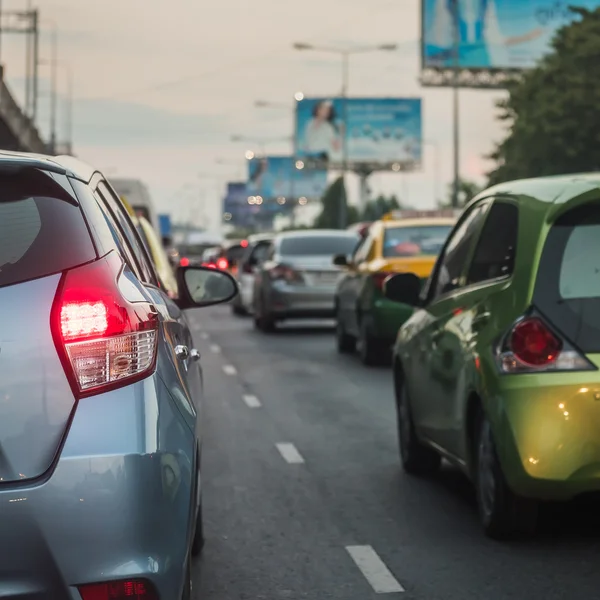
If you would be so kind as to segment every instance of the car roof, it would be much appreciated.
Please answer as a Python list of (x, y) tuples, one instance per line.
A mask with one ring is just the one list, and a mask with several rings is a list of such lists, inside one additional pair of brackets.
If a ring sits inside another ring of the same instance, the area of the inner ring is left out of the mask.
[(330, 229), (310, 229), (306, 230), (300, 230), (284, 232), (279, 233), (276, 237), (279, 239), (299, 238), (314, 237), (321, 237), (325, 236), (334, 237), (355, 237), (359, 234), (356, 232), (346, 230)]
[(249, 243), (250, 244), (263, 241), (269, 241), (275, 238), (275, 234), (253, 234), (247, 237), (247, 239)]
[(97, 170), (76, 158), (69, 156), (53, 156), (22, 152), (18, 152), (0, 151), (0, 168), (36, 168), (46, 170), (57, 173), (68, 175), (85, 182), (89, 182), (94, 174)]
[(381, 222), (384, 228), (415, 227), (424, 226), (452, 226), (456, 223), (456, 219), (440, 217), (435, 218), (420, 218), (396, 220), (382, 221)]

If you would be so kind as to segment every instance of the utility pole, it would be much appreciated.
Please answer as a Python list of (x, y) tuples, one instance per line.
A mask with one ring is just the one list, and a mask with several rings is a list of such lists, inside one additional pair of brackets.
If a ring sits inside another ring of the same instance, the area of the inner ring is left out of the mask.
[(459, 7), (458, 0), (453, 0), (452, 4), (453, 28), (453, 66), (454, 70), (453, 75), (453, 180), (452, 203), (452, 208), (458, 208), (459, 204), (460, 186), (460, 140), (459, 121), (460, 117), (459, 110), (459, 78), (460, 56), (459, 50), (460, 44), (459, 17)]
[(32, 120), (35, 124), (37, 117), (38, 95), (39, 69), (39, 14), (37, 9), (34, 9), (31, 13), (32, 28), (33, 36), (33, 70), (32, 93)]
[(52, 31), (51, 38), (51, 44), (52, 44), (50, 65), (51, 71), (51, 103), (50, 126), (50, 146), (52, 154), (56, 154), (57, 136), (57, 78), (58, 56), (58, 42), (57, 29), (55, 25)]
[(342, 106), (342, 120), (343, 124), (342, 135), (342, 170), (343, 194), (340, 205), (339, 216), (339, 228), (343, 230), (347, 224), (347, 211), (348, 197), (347, 193), (346, 180), (348, 168), (348, 96), (349, 74), (349, 60), (350, 54), (347, 50), (342, 53), (342, 88), (341, 92)]

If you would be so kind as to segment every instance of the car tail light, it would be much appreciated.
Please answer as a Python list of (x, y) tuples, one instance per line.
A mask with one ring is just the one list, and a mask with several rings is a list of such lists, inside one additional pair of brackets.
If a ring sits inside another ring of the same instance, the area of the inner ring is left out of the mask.
[(79, 586), (78, 589), (81, 596), (82, 600), (158, 600), (158, 596), (154, 588), (151, 583), (141, 579), (135, 579), (112, 582)]
[(391, 272), (376, 272), (371, 276), (375, 286), (378, 290), (383, 291), (383, 284), (387, 277), (395, 273)]
[(180, 260), (180, 266), (185, 267), (189, 266), (190, 262), (188, 258), (186, 257), (182, 257)]
[(532, 315), (523, 318), (516, 322), (500, 344), (496, 353), (499, 366), (501, 371), (507, 373), (530, 373), (544, 371), (596, 370), (595, 366), (584, 356), (559, 335), (552, 330), (540, 316)]
[(283, 280), (289, 283), (303, 283), (304, 281), (302, 275), (291, 267), (287, 265), (276, 265), (268, 271), (269, 275), (272, 280)]
[(154, 369), (157, 348), (158, 316), (155, 307), (149, 303), (136, 286), (123, 272), (123, 263), (115, 252), (101, 259), (66, 272), (59, 285), (52, 312), (52, 326), (55, 342), (71, 378), (75, 394), (79, 397), (96, 393), (131, 383), (146, 376)]
[(218, 269), (224, 270), (228, 268), (229, 264), (228, 260), (225, 258), (219, 258), (217, 261), (216, 265)]
[(248, 240), (243, 240), (240, 242), (240, 246), (243, 248), (247, 248), (249, 244)]

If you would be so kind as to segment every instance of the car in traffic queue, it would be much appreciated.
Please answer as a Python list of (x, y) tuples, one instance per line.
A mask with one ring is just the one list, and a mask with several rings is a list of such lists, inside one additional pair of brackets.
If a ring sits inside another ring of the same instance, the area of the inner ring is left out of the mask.
[(241, 240), (227, 240), (219, 249), (215, 261), (217, 268), (228, 271), (232, 276), (237, 277), (239, 262), (245, 253), (248, 246), (248, 240), (245, 239)]
[(439, 252), (456, 220), (455, 210), (439, 210), (435, 211), (394, 211), (372, 224), (351, 256), (341, 254), (333, 259), (335, 263), (344, 269), (344, 274), (339, 280), (335, 295), (336, 339), (337, 348), (340, 353), (352, 353), (358, 348), (359, 355), (364, 365), (377, 365), (388, 361), (398, 330), (413, 312), (412, 307), (399, 305), (386, 299), (382, 290), (384, 281), (392, 272), (416, 272), (423, 280), (429, 276)]
[(415, 307), (415, 312), (400, 330), (394, 350), (393, 366), (401, 460), (406, 472), (421, 475), (437, 470), (442, 456), (459, 466), (474, 482), (480, 517), (485, 533), (498, 539), (535, 530), (540, 500), (568, 500), (600, 489), (600, 276), (600, 174), (547, 177), (500, 184), (481, 193), (467, 206), (446, 242), (427, 284), (421, 289), (420, 274), (402, 273), (389, 278), (384, 285), (387, 298)]
[(203, 391), (202, 369), (183, 310), (229, 301), (238, 287), (228, 274), (201, 268), (178, 269), (179, 298), (173, 300), (160, 285), (154, 266), (124, 205), (101, 173), (73, 158), (1, 152), (0, 157), (0, 391), (2, 406), (0, 433), (0, 597), (97, 600), (137, 598), (190, 600), (191, 596), (191, 559), (203, 546), (201, 469), (202, 437), (200, 413)]
[(213, 234), (206, 232), (200, 232), (192, 231), (185, 234), (182, 240), (178, 240), (176, 245), (179, 256), (179, 266), (201, 266), (204, 262), (204, 256), (207, 250), (214, 248), (219, 248), (223, 241), (222, 236)]
[(253, 306), (254, 324), (256, 328), (264, 332), (272, 332), (278, 322), (288, 319), (322, 319), (333, 318), (335, 314), (334, 296), (341, 269), (333, 263), (333, 257), (338, 254), (350, 254), (360, 239), (356, 232), (324, 229), (282, 232), (276, 235), (270, 246), (265, 260), (258, 269), (254, 279)]
[(273, 238), (273, 234), (253, 234), (247, 238), (248, 245), (242, 257), (239, 259), (236, 277), (240, 291), (231, 303), (232, 311), (235, 315), (242, 316), (252, 313), (253, 309), (253, 302), (254, 282), (257, 269), (261, 266), (268, 254)]

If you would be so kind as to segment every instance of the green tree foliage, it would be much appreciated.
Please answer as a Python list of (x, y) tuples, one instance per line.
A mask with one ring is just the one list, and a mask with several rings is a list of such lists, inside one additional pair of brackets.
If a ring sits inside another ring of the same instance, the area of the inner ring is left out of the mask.
[[(339, 214), (340, 208), (346, 201), (346, 197), (343, 177), (338, 177), (327, 189), (322, 198), (322, 208), (321, 212), (314, 222), (314, 227), (320, 229), (339, 228)], [(346, 212), (347, 217), (351, 216), (348, 210)], [(348, 218), (347, 223), (351, 222)]]
[(570, 7), (580, 18), (557, 31), (552, 44), (552, 50), (541, 62), (538, 67), (525, 73), (521, 80), (511, 85), (508, 98), (498, 103), (501, 113), (499, 118), (507, 124), (509, 134), (490, 157), (496, 161), (496, 168), (489, 173), (490, 184), (518, 178), (576, 172), (595, 171), (600, 168), (600, 8), (592, 10)]
[[(481, 186), (474, 182), (466, 180), (460, 180), (459, 185), (459, 207), (461, 208), (464, 206), (475, 196), (482, 190)], [(452, 207), (453, 185), (452, 183), (448, 185), (447, 200), (438, 203), (439, 208), (445, 209)]]

